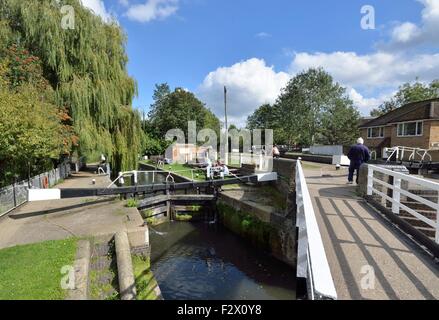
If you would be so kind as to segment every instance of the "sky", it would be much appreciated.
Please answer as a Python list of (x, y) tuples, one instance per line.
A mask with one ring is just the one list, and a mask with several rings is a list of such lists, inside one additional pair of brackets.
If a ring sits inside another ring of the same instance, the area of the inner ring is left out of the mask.
[(247, 117), (263, 103), (274, 103), (281, 90), (294, 75), (311, 67), (323, 67), (343, 86), (362, 115), (368, 115), (371, 110), (393, 95), (401, 84), (416, 80), (426, 83), (439, 78), (439, 0), (215, 0), (81, 0), (83, 4), (106, 21), (116, 19), (127, 34), (128, 73), (137, 80), (139, 92), (133, 103), (134, 107), (147, 112), (151, 103), (155, 84), (166, 82), (173, 88), (180, 87), (194, 92), (221, 120), (224, 116), (223, 85), (228, 87), (228, 122), (243, 126)]

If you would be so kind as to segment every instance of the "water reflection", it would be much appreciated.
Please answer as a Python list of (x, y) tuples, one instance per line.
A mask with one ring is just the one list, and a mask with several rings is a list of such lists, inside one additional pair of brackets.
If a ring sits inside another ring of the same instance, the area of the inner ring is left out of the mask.
[(186, 223), (173, 222), (154, 227), (156, 232), (151, 232), (151, 251), (152, 267), (165, 299), (223, 299), (238, 300), (255, 299), (259, 300), (278, 299), (295, 299), (295, 271), (289, 267), (264, 253), (257, 250), (221, 226), (202, 223)]

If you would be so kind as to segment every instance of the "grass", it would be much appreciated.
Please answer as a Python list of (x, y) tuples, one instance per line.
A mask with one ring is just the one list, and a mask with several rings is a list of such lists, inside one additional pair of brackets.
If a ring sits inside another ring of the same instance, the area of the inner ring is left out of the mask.
[(137, 295), (137, 300), (157, 300), (158, 298), (155, 290), (158, 285), (150, 268), (150, 259), (140, 255), (132, 255), (132, 259), (133, 269), (135, 280)]
[[(164, 167), (158, 168), (165, 171), (169, 171), (178, 175), (182, 176), (186, 178), (192, 179), (192, 174), (191, 170), (195, 170), (194, 172), (193, 179), (196, 181), (205, 181), (205, 175), (204, 171), (199, 169), (195, 169), (188, 165), (184, 164), (172, 163), (174, 164), (165, 164)], [(152, 161), (148, 160), (144, 161), (141, 161), (141, 163), (152, 165), (156, 166), (156, 163)]]
[(77, 245), (77, 239), (73, 238), (59, 241), (48, 241), (35, 244), (19, 246), (0, 250), (0, 300), (62, 300), (66, 298), (66, 291), (61, 288), (61, 281), (67, 275), (61, 273), (62, 266), (73, 266)]

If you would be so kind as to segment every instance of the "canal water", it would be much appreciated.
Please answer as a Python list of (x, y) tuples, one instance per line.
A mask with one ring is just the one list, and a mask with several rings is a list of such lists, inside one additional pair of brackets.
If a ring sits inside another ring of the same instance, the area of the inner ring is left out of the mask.
[[(139, 172), (138, 175), (138, 185), (146, 185), (154, 183), (158, 183), (158, 184), (166, 182), (166, 178), (167, 174), (166, 173), (162, 173), (156, 172), (157, 173), (149, 172)], [(133, 177), (131, 176), (127, 176), (125, 177), (124, 178), (124, 186), (128, 187), (133, 185)]]
[(258, 250), (239, 237), (217, 224), (177, 222), (171, 222), (150, 228), (151, 258), (151, 267), (161, 289), (164, 299), (177, 300), (183, 299), (210, 300), (214, 299), (237, 300), (245, 300), (249, 299), (260, 300), (295, 300), (295, 271), (291, 268), (265, 253)]

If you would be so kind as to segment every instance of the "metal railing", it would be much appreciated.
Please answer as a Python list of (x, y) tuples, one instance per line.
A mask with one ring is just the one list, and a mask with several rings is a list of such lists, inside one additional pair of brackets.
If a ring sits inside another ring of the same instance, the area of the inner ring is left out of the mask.
[(297, 214), (296, 225), (298, 229), (297, 277), (306, 279), (308, 294), (308, 298), (312, 300), (337, 300), (337, 295), (327, 259), (312, 203), (300, 161), (297, 161), (296, 168), (296, 194)]
[[(168, 182), (170, 181), (174, 181), (172, 174), (177, 174), (185, 172), (190, 172), (190, 177), (185, 177), (194, 181), (200, 171), (206, 171), (206, 168), (196, 168), (197, 169), (174, 170), (176, 171), (159, 170), (141, 171), (137, 170), (122, 172), (119, 173), (118, 177), (113, 180), (110, 185), (106, 186), (109, 188), (113, 186), (118, 182), (122, 185), (124, 184), (124, 178), (129, 177), (133, 177), (134, 184), (138, 183), (140, 173), (141, 174), (152, 174), (152, 179), (151, 184), (155, 184), (158, 180), (156, 175), (165, 176), (164, 181)], [(169, 178), (171, 175), (172, 179)]]
[(395, 161), (401, 161), (404, 159), (404, 155), (410, 154), (409, 155), (408, 161), (412, 162), (416, 160), (416, 156), (420, 157), (419, 158), (419, 162), (423, 163), (426, 159), (427, 157), (431, 163), (432, 159), (432, 158), (430, 154), (429, 155), (429, 150), (420, 148), (416, 148), (400, 146), (395, 147), (390, 148), (386, 149), (392, 153), (388, 156), (386, 163), (390, 162), (395, 155)]
[(69, 176), (71, 171), (70, 163), (63, 163), (55, 169), (46, 172), (33, 177), (29, 180), (25, 180), (17, 182), (12, 185), (7, 186), (0, 189), (0, 217), (7, 214), (9, 212), (27, 202), (28, 192), (28, 188), (35, 188), (40, 189), (49, 188), (57, 184), (61, 180)]
[[(435, 229), (435, 242), (439, 244), (439, 206), (438, 201), (434, 202), (420, 196), (402, 188), (402, 183), (403, 181), (435, 191), (439, 200), (439, 183), (393, 171), (375, 166), (371, 165), (368, 165), (367, 190), (367, 195), (371, 196), (375, 194), (392, 203), (392, 212), (397, 215), (400, 215), (400, 208)], [(401, 203), (401, 194), (427, 206), (435, 210), (436, 212), (436, 221), (430, 219), (411, 208)], [(373, 176), (376, 171), (387, 176), (393, 177), (393, 185), (390, 184)], [(374, 183), (389, 189), (392, 190), (392, 197), (375, 188)]]

